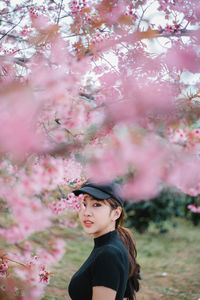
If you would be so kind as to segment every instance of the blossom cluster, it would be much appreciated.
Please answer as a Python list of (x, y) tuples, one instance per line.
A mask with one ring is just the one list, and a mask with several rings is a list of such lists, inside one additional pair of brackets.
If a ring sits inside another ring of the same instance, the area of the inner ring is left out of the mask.
[(50, 272), (46, 271), (44, 265), (41, 269), (39, 274), (40, 280), (41, 283), (48, 284), (50, 280)]
[(188, 205), (188, 208), (191, 212), (196, 213), (200, 213), (200, 206), (197, 206), (193, 204), (189, 204), (191, 205)]
[(168, 132), (169, 141), (172, 143), (176, 143), (182, 145), (186, 144), (194, 143), (194, 141), (200, 141), (200, 129), (196, 128), (196, 129), (191, 128), (193, 129), (186, 128), (184, 129), (182, 128), (174, 130), (172, 128), (168, 128), (167, 132)]
[(67, 199), (63, 198), (58, 201), (54, 201), (50, 206), (54, 214), (59, 215), (61, 215), (65, 213), (68, 208), (69, 210), (69, 208), (74, 210), (77, 211), (80, 209), (80, 205), (83, 198), (83, 195), (75, 196), (75, 194), (74, 193), (70, 193)]
[[(56, 216), (66, 214), (66, 221), (57, 219), (60, 226), (77, 226), (76, 222), (70, 221), (67, 215), (68, 209), (79, 211), (82, 197), (71, 194), (72, 186), (82, 177), (91, 177), (98, 180), (110, 181), (117, 176), (125, 178), (123, 195), (134, 201), (150, 199), (158, 194), (163, 184), (176, 187), (193, 196), (200, 194), (199, 155), (200, 151), (199, 108), (199, 83), (184, 82), (184, 72), (192, 77), (200, 72), (199, 45), (200, 7), (199, 0), (188, 1), (156, 0), (155, 13), (150, 12), (154, 1), (105, 1), (73, 0), (69, 2), (44, 1), (41, 6), (32, 0), (15, 6), (14, 1), (1, 0), (1, 33), (0, 60), (0, 127), (0, 196), (2, 213), (8, 214), (8, 222), (1, 223), (0, 236), (13, 247), (15, 243), (22, 252), (15, 255), (9, 254), (10, 258), (22, 264), (14, 271), (24, 283), (24, 300), (42, 299), (43, 293), (43, 283), (48, 284), (50, 273), (47, 265), (56, 263), (64, 254), (65, 244), (62, 239), (33, 250), (25, 241), (34, 234), (51, 229)], [(151, 52), (151, 47), (146, 46), (146, 39), (153, 45), (159, 35), (171, 38), (159, 55)], [(152, 15), (162, 17), (165, 24), (157, 30), (150, 30), (155, 27)], [(6, 263), (0, 264), (0, 274), (5, 277), (8, 269)], [(69, 198), (60, 197), (60, 189), (64, 185)], [(188, 209), (194, 212), (199, 212), (199, 207), (192, 205)], [(193, 34), (187, 36), (187, 43), (180, 35), (189, 32)], [(86, 175), (81, 165), (86, 166)], [(36, 256), (32, 257), (30, 251), (35, 252)], [(29, 293), (25, 293), (29, 284)], [(66, 26), (67, 17), (70, 25)], [(186, 95), (186, 88), (191, 91)], [(52, 250), (47, 251), (47, 246)]]
[(180, 25), (175, 23), (176, 24), (170, 25), (168, 24), (164, 27), (166, 28), (161, 28), (163, 27), (159, 26), (159, 28), (158, 28), (160, 32), (168, 33), (169, 34), (174, 33), (178, 34), (182, 32), (181, 31)]
[(8, 266), (7, 263), (2, 263), (4, 262), (0, 263), (0, 277), (6, 277), (7, 275)]
[[(58, 262), (62, 257), (65, 252), (65, 241), (57, 239), (50, 245), (50, 252), (49, 252), (43, 248), (37, 249), (36, 255), (32, 256), (32, 248), (26, 243), (27, 250), (24, 254), (16, 253), (8, 253), (8, 260), (16, 263), (16, 267), (14, 269), (15, 273), (19, 279), (26, 282), (26, 286), (24, 288), (23, 295), (24, 299), (34, 300), (39, 299), (44, 295), (44, 287), (49, 283), (51, 274), (53, 273), (48, 270), (49, 266)], [(6, 263), (5, 266), (1, 267), (3, 276), (4, 275), (7, 267)], [(2, 291), (8, 292), (7, 288), (11, 289), (6, 286), (2, 286)], [(17, 286), (14, 286), (14, 291), (18, 291)], [(17, 267), (18, 264), (21, 267)]]

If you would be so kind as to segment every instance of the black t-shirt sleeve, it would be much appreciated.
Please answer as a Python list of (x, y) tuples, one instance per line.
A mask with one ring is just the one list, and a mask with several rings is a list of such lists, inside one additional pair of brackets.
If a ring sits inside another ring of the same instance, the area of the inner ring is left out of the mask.
[(118, 290), (120, 283), (120, 276), (122, 267), (121, 266), (122, 262), (120, 260), (120, 254), (117, 250), (117, 249), (111, 247), (107, 247), (109, 248), (104, 249), (95, 259), (93, 263), (92, 270), (92, 286), (104, 286), (112, 289), (116, 291)]

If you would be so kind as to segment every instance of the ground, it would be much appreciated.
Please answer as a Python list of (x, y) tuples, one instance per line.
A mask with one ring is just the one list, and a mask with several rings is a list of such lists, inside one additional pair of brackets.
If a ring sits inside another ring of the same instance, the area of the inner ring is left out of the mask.
[[(139, 234), (133, 231), (137, 245), (138, 255), (138, 261), (142, 268), (142, 274), (143, 278), (141, 282), (141, 289), (137, 296), (137, 300), (196, 300), (200, 299), (200, 236), (199, 232), (200, 227), (194, 227), (189, 221), (181, 219), (175, 219), (176, 225), (174, 228), (171, 224), (168, 224), (169, 231), (165, 234), (161, 234), (152, 226), (148, 232), (143, 234)], [(93, 245), (92, 239), (87, 237), (82, 231), (80, 227), (76, 229), (63, 231), (63, 235), (67, 242), (66, 254), (57, 266), (54, 267), (51, 281), (46, 290), (46, 294), (43, 300), (69, 300), (67, 289), (71, 276), (77, 270), (87, 257), (92, 249)]]

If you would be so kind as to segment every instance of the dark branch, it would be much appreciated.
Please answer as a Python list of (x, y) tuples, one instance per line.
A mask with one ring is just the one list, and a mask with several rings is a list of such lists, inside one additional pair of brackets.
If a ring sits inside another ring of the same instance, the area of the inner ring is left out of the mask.
[[(15, 8), (11, 11), (6, 11), (8, 12), (1, 13), (1, 15), (5, 15), (12, 14), (20, 10), (19, 9), (17, 6), (16, 8)], [(21, 9), (25, 9), (23, 8), (29, 9), (27, 8), (32, 7), (32, 4), (28, 5), (21, 6)]]
[(26, 42), (28, 41), (22, 38), (22, 37), (11, 34), (7, 33), (9, 32), (6, 33), (0, 32), (0, 35), (4, 36), (2, 37), (2, 39), (5, 35), (16, 40), (23, 41), (21, 42)]
[(7, 55), (0, 55), (0, 59), (2, 58), (6, 60), (4, 61), (8, 61), (13, 62), (21, 66), (25, 66), (25, 65), (30, 59), (30, 58), (14, 57)]
[(62, 198), (67, 198), (67, 196), (60, 187), (58, 184), (58, 188)]
[(87, 93), (80, 92), (80, 94), (79, 92), (80, 96), (84, 97), (90, 100), (94, 100), (94, 96), (91, 94), (85, 94)]
[[(163, 37), (167, 38), (176, 37), (187, 36), (191, 36), (197, 31), (195, 30), (188, 30), (184, 28), (177, 31), (175, 31), (171, 33), (165, 32), (165, 30), (164, 29), (159, 31), (157, 30), (151, 31), (154, 32), (155, 32), (155, 34), (154, 38)], [(11, 37), (15, 39), (19, 39), (19, 41), (26, 42), (26, 40), (20, 37), (18, 37), (9, 33), (12, 30), (16, 27), (19, 23), (10, 29), (7, 33), (4, 33), (0, 32), (1, 37), (0, 40), (7, 36)], [(11, 59), (15, 62), (14, 63), (21, 65), (19, 66), (25, 66), (25, 64), (31, 59), (29, 58), (15, 57)], [(92, 95), (84, 93), (80, 93), (80, 97), (81, 96), (85, 97), (91, 100), (94, 100), (94, 97)], [(146, 32), (140, 32), (140, 39), (147, 38), (148, 38)], [(8, 55), (0, 55), (0, 58), (8, 57)], [(70, 35), (72, 36), (67, 36), (67, 38), (76, 36), (78, 35)]]
[(57, 156), (69, 156), (75, 151), (80, 150), (83, 146), (83, 144), (77, 142), (75, 143), (63, 143), (55, 146), (51, 149), (47, 150), (43, 152), (38, 153), (38, 155), (42, 155), (40, 156), (47, 155), (51, 155), (56, 157)]
[(23, 18), (23, 16), (17, 24), (16, 24), (2, 36), (0, 39), (1, 40), (6, 36), (15, 28), (19, 25)]
[(159, 31), (157, 37), (168, 37), (166, 38), (175, 37), (186, 36), (190, 36), (196, 31), (194, 30), (190, 30), (182, 29), (175, 31), (171, 33), (165, 32), (164, 28), (163, 30)]
[(60, 16), (63, 3), (63, 0), (61, 0), (60, 8), (59, 11), (57, 20), (57, 24), (59, 24)]

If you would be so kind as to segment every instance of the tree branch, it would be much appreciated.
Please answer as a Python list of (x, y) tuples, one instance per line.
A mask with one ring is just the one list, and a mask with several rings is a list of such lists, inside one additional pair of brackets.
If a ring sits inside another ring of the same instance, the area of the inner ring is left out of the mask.
[[(184, 28), (185, 29), (181, 29), (176, 32), (169, 33), (164, 31), (164, 29), (159, 31), (157, 30), (152, 30), (152, 33), (155, 32), (155, 36), (152, 37), (154, 38), (163, 37), (167, 38), (176, 37), (187, 36), (191, 36), (197, 31), (195, 30), (188, 30)], [(15, 57), (11, 59), (15, 62), (14, 63), (21, 65), (19, 66), (25, 66), (25, 65), (30, 59), (31, 58)], [(21, 38), (8, 33), (8, 32), (12, 31), (14, 27), (5, 34), (1, 32), (0, 31), (0, 35), (4, 35), (0, 38), (0, 40), (4, 38), (2, 37), (9, 36), (13, 38), (21, 40), (22, 42), (26, 42), (26, 40), (24, 40)], [(145, 30), (144, 32), (140, 32), (140, 39), (144, 39), (148, 38), (147, 32)], [(112, 68), (114, 68), (116, 72), (118, 72), (112, 64), (107, 60), (104, 57), (100, 56), (103, 59), (109, 64), (110, 64)], [(92, 100), (94, 99), (89, 95), (84, 94), (80, 94), (80, 95)], [(8, 55), (0, 55), (0, 58), (8, 57)], [(78, 35), (70, 35), (72, 36), (67, 36), (67, 38), (76, 36)], [(14, 26), (16, 27), (19, 23)]]
[(79, 95), (86, 98), (90, 100), (94, 100), (95, 99), (93, 95), (92, 94), (88, 94), (83, 92), (80, 92)]
[(58, 13), (57, 24), (58, 26), (59, 23), (61, 11), (63, 3), (63, 0), (61, 0), (60, 8)]
[(157, 38), (158, 37), (168, 37), (166, 38), (175, 37), (186, 36), (190, 36), (196, 31), (194, 30), (189, 30), (182, 29), (178, 30), (176, 33), (176, 31), (172, 33), (163, 32), (165, 31), (163, 30), (158, 32)]
[(20, 65), (20, 66), (24, 66), (25, 68), (25, 64), (30, 60), (30, 58), (14, 57), (12, 57), (8, 55), (0, 55), (0, 59), (2, 58), (6, 60), (4, 61), (8, 61), (13, 62)]
[(11, 29), (7, 31), (8, 32), (4, 34), (0, 39), (1, 40), (6, 36), (15, 28), (19, 25), (23, 18), (23, 16), (18, 23), (14, 25)]
[(23, 41), (21, 42), (26, 42), (28, 41), (22, 38), (23, 37), (16, 36), (12, 34), (8, 34), (8, 31), (6, 34), (2, 32), (0, 32), (0, 35), (4, 36), (0, 38), (0, 39), (4, 37), (5, 35), (16, 40)]

